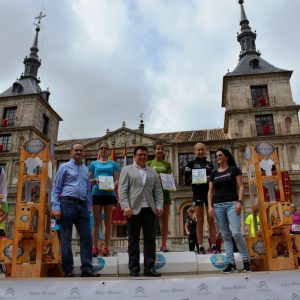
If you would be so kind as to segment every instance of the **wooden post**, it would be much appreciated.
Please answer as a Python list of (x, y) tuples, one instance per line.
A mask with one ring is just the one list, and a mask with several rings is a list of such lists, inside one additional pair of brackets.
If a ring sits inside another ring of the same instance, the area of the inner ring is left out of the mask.
[(58, 269), (60, 262), (60, 250), (57, 232), (51, 230), (50, 221), (50, 204), (48, 199), (51, 192), (51, 184), (52, 178), (48, 177), (53, 172), (47, 168), (52, 168), (53, 164), (54, 149), (53, 144), (49, 144), (42, 140), (37, 138), (33, 138), (24, 143), (21, 149), (20, 160), (20, 169), (16, 207), (16, 213), (13, 240), (0, 241), (0, 247), (3, 253), (0, 257), (1, 261), (7, 264), (9, 272), (5, 275), (13, 277), (40, 277), (49, 275), (50, 264)]
[(262, 142), (255, 146), (247, 146), (245, 154), (252, 211), (255, 223), (257, 223), (256, 215), (259, 216), (260, 228), (255, 224), (255, 237), (247, 237), (247, 242), (249, 254), (255, 270), (283, 270), (294, 269), (299, 266), (295, 262), (292, 246), (292, 238), (289, 233), (289, 229), (292, 221), (290, 205), (289, 199), (285, 199), (284, 186), (283, 188), (282, 177), (276, 148), (273, 144), (266, 142)]

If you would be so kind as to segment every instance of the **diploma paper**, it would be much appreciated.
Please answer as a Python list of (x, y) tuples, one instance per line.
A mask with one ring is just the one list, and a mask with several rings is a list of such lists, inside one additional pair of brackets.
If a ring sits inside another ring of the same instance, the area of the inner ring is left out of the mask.
[(98, 185), (100, 190), (107, 190), (111, 191), (114, 190), (114, 181), (113, 176), (100, 176), (98, 177), (99, 183)]
[(207, 178), (206, 169), (192, 169), (192, 184), (200, 184), (207, 183)]
[(163, 190), (174, 191), (176, 191), (176, 187), (173, 175), (174, 174), (170, 174), (160, 173), (161, 182), (162, 184)]

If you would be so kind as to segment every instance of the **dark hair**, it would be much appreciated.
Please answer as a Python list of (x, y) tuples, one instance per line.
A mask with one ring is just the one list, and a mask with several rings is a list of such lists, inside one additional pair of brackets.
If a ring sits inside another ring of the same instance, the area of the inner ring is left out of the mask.
[(159, 145), (163, 146), (164, 147), (165, 147), (163, 143), (159, 141), (155, 141), (153, 144), (153, 150), (156, 150), (156, 147)]
[(105, 145), (107, 149), (109, 148), (107, 143), (106, 142), (102, 142), (98, 145), (98, 149), (99, 149), (101, 145)]
[(135, 156), (138, 150), (142, 150), (147, 152), (148, 155), (148, 151), (147, 147), (143, 146), (140, 145), (140, 146), (135, 147), (134, 152), (133, 151), (134, 156)]
[(221, 152), (225, 155), (224, 156), (228, 158), (227, 162), (228, 166), (237, 166), (235, 161), (232, 155), (229, 150), (228, 150), (224, 148), (219, 148), (218, 150), (217, 148), (216, 154), (217, 152)]

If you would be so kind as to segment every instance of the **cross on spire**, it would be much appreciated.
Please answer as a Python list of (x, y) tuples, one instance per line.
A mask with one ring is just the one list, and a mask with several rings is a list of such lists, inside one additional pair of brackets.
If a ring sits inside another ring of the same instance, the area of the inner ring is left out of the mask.
[(37, 22), (38, 26), (41, 22), (41, 19), (47, 16), (45, 15), (43, 15), (42, 10), (39, 15), (40, 16), (35, 17), (35, 19), (38, 19), (38, 24)]

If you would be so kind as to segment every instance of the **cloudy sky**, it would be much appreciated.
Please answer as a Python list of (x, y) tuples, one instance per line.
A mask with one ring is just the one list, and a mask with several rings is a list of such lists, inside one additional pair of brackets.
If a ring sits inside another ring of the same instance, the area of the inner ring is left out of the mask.
[[(50, 88), (51, 95), (50, 103), (64, 120), (60, 125), (59, 139), (66, 139), (103, 136), (108, 128), (115, 131), (125, 120), (127, 128), (138, 129), (140, 112), (144, 112), (145, 133), (217, 128), (222, 128), (224, 111), (221, 107), (222, 78), (228, 70), (233, 70), (237, 64), (240, 47), (236, 40), (236, 34), (239, 30), (240, 10), (238, 0), (0, 0), (0, 92), (6, 90), (23, 71), (23, 60), (33, 42), (34, 32), (33, 20), (43, 8), (47, 17), (43, 19), (39, 43), (42, 65), (39, 71), (42, 89)], [(294, 101), (300, 104), (300, 41), (299, 36), (300, 20), (299, 16), (300, 0), (245, 0), (245, 9), (252, 29), (257, 31), (256, 45), (265, 60), (278, 67), (294, 71), (291, 81)]]

